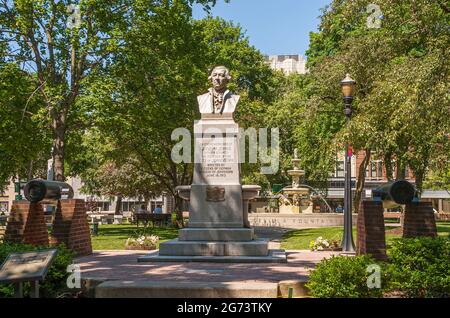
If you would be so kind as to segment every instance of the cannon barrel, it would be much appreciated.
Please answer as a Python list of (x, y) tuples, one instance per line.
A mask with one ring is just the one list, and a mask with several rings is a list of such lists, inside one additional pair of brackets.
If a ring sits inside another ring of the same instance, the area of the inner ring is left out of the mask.
[(385, 183), (372, 191), (372, 196), (374, 200), (381, 200), (384, 208), (392, 208), (396, 207), (400, 205), (411, 203), (415, 197), (416, 191), (413, 185), (409, 182), (405, 180), (398, 180)]
[(73, 198), (73, 190), (71, 186), (65, 182), (51, 181), (39, 179), (35, 179), (27, 183), (24, 188), (24, 194), (27, 200), (31, 202), (38, 202), (44, 200), (59, 200), (63, 195), (70, 199)]

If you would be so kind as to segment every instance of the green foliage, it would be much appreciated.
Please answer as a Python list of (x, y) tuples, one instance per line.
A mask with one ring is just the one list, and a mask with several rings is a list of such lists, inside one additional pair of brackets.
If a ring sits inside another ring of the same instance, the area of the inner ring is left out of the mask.
[[(65, 168), (70, 171), (71, 165), (65, 165), (65, 145), (69, 142), (69, 154), (77, 153), (77, 143), (85, 130), (93, 124), (89, 118), (92, 108), (83, 108), (79, 101), (82, 97), (89, 98), (87, 87), (94, 79), (101, 80), (98, 74), (107, 70), (115, 61), (116, 57), (122, 53), (121, 49), (128, 40), (128, 36), (149, 17), (170, 11), (174, 8), (184, 7), (186, 12), (191, 13), (191, 6), (196, 3), (203, 5), (208, 12), (216, 0), (141, 1), (129, 0), (92, 0), (64, 1), (45, 0), (39, 1), (16, 0), (0, 2), (1, 53), (5, 52), (10, 60), (18, 64), (29, 64), (33, 70), (33, 88), (45, 105), (45, 111), (41, 111), (41, 120), (47, 124), (47, 128), (53, 135), (55, 178), (63, 181)], [(74, 17), (67, 7), (69, 4), (80, 5), (79, 26), (70, 29), (67, 24), (69, 19)], [(172, 29), (164, 27), (178, 21), (162, 18), (159, 35), (167, 36)], [(168, 49), (183, 49), (176, 39)], [(158, 39), (150, 37), (149, 41)]]
[[(73, 263), (74, 254), (62, 244), (57, 247), (58, 250), (57, 255), (51, 265), (44, 281), (40, 283), (40, 297), (49, 298), (59, 297), (63, 293), (67, 291), (66, 281), (69, 275), (67, 272), (67, 266)], [(9, 243), (5, 242), (5, 243), (0, 244), (0, 264), (4, 262), (7, 256), (12, 253), (28, 252), (48, 249), (48, 247), (38, 247), (30, 245)], [(13, 287), (11, 284), (7, 285), (0, 285), (0, 297), (13, 297)], [(24, 284), (24, 295), (26, 298), (29, 294), (29, 284)]]
[[(448, 61), (450, 57), (448, 46), (450, 42), (450, 32), (444, 32), (450, 17), (448, 8), (440, 1), (421, 0), (406, 2), (391, 0), (381, 0), (376, 2), (383, 14), (380, 28), (368, 28), (367, 23), (368, 13), (366, 8), (373, 1), (367, 0), (344, 1), (335, 0), (323, 11), (319, 31), (311, 34), (310, 48), (307, 53), (310, 72), (310, 84), (296, 89), (290, 95), (290, 102), (299, 105), (302, 113), (295, 130), (295, 139), (303, 160), (303, 167), (310, 175), (306, 178), (322, 180), (327, 178), (327, 173), (333, 171), (336, 151), (343, 152), (346, 141), (351, 144), (355, 152), (359, 150), (372, 150), (376, 158), (390, 164), (395, 158), (399, 173), (394, 177), (402, 178), (402, 172), (407, 165), (413, 171), (418, 189), (422, 189), (422, 183), (428, 171), (433, 171), (439, 182), (446, 184), (450, 149), (448, 107), (441, 107), (449, 104), (450, 69)], [(346, 127), (344, 118), (340, 82), (346, 73), (350, 73), (357, 83), (354, 96), (353, 113), (350, 127)], [(388, 177), (393, 178), (391, 166)]]
[[(137, 173), (147, 177), (147, 188), (153, 192), (166, 191), (176, 196), (175, 187), (179, 185), (190, 184), (192, 176), (192, 165), (185, 163), (173, 163), (171, 156), (172, 147), (178, 142), (171, 139), (172, 132), (177, 128), (185, 128), (192, 130), (194, 120), (199, 118), (197, 96), (211, 86), (208, 82), (208, 73), (212, 67), (220, 64), (228, 66), (234, 79), (229, 88), (241, 95), (240, 110), (241, 114), (247, 114), (246, 110), (262, 101), (272, 100), (273, 84), (273, 73), (265, 63), (263, 56), (254, 47), (250, 46), (241, 29), (221, 19), (208, 18), (200, 21), (193, 21), (190, 8), (181, 2), (174, 3), (170, 7), (159, 10), (155, 10), (155, 14), (139, 20), (127, 34), (126, 45), (116, 59), (113, 67), (106, 73), (99, 74), (101, 80), (93, 82), (89, 89), (89, 99), (80, 101), (95, 106), (93, 117), (103, 139), (109, 145), (108, 149), (99, 149), (98, 163), (92, 167), (98, 172), (108, 159), (114, 162), (116, 168), (122, 170), (123, 165), (132, 163), (136, 169)], [(105, 173), (105, 177), (111, 179), (104, 184), (118, 184), (116, 176), (123, 174)], [(99, 174), (88, 176), (99, 181)], [(129, 187), (139, 188), (133, 181)], [(181, 210), (177, 200), (177, 211)], [(238, 120), (249, 122), (248, 118)]]
[(319, 263), (311, 273), (309, 281), (306, 286), (308, 287), (313, 297), (326, 298), (357, 298), (382, 297), (382, 290), (377, 288), (370, 289), (366, 284), (371, 273), (367, 271), (368, 266), (377, 263), (370, 257), (365, 255), (363, 256), (350, 257), (344, 256), (334, 256)]
[(406, 297), (436, 297), (441, 298), (450, 296), (450, 239), (446, 237), (431, 238), (427, 237), (421, 237), (412, 239), (399, 238), (392, 240), (388, 253), (389, 259), (387, 263), (378, 264), (381, 268), (381, 289), (368, 289), (367, 284), (367, 279), (370, 274), (366, 271), (368, 266), (377, 263), (367, 255), (354, 257), (341, 256), (323, 260), (312, 272), (307, 286), (310, 290), (313, 297), (377, 297), (388, 296), (393, 293)]
[(45, 172), (47, 159), (46, 154), (50, 152), (50, 143), (49, 136), (39, 119), (39, 112), (43, 109), (43, 104), (40, 100), (37, 95), (33, 95), (33, 77), (23, 71), (14, 63), (4, 63), (0, 61), (0, 172), (0, 184), (12, 177), (19, 176), (23, 178), (27, 177), (30, 169), (38, 175)]
[(389, 290), (402, 292), (406, 297), (450, 297), (450, 238), (434, 238), (422, 237), (411, 239), (402, 239), (394, 240), (392, 247), (388, 250), (388, 254), (390, 261), (388, 268), (390, 279)]
[[(123, 250), (127, 239), (136, 233), (136, 225), (99, 225), (98, 234), (97, 236), (92, 237), (92, 246), (94, 250)], [(174, 239), (178, 237), (178, 229), (170, 227), (154, 227), (147, 230), (152, 234), (158, 236), (160, 240), (158, 244), (168, 240)]]

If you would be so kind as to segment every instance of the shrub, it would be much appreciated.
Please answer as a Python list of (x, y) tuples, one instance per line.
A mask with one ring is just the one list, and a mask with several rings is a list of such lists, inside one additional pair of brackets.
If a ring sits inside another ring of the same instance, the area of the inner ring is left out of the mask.
[[(72, 264), (74, 256), (73, 252), (66, 248), (64, 244), (57, 246), (58, 252), (49, 269), (44, 281), (40, 283), (40, 297), (45, 297), (47, 298), (60, 296), (67, 289), (66, 282), (69, 273), (67, 273), (67, 266)], [(0, 264), (2, 264), (10, 253), (15, 253), (35, 251), (47, 249), (50, 247), (39, 247), (23, 244), (15, 244), (7, 242), (0, 244)], [(0, 297), (12, 297), (14, 292), (12, 284), (0, 284)], [(24, 297), (29, 296), (29, 283), (24, 283)]]
[(450, 297), (450, 240), (447, 238), (439, 238), (421, 237), (410, 239), (400, 239), (394, 240), (391, 247), (388, 251), (388, 255), (390, 259), (390, 263), (387, 270), (390, 276), (389, 291), (400, 291), (405, 297)]
[(313, 297), (326, 298), (359, 298), (378, 297), (382, 296), (382, 290), (377, 288), (371, 289), (368, 286), (367, 281), (371, 273), (367, 271), (369, 265), (377, 264), (370, 256), (362, 256), (351, 257), (343, 256), (337, 256), (321, 261), (311, 273), (309, 281), (306, 285)]

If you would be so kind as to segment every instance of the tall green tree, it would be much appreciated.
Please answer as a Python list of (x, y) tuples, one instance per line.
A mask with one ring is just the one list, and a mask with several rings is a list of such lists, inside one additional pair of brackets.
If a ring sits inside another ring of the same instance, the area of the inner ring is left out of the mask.
[[(416, 0), (405, 2), (386, 0), (374, 1), (380, 8), (380, 28), (373, 28), (367, 23), (373, 14), (366, 9), (373, 1), (356, 0), (352, 1), (335, 0), (323, 11), (319, 32), (311, 34), (311, 44), (307, 53), (311, 72), (311, 89), (313, 93), (308, 100), (304, 118), (298, 127), (299, 143), (311, 172), (332, 171), (334, 151), (341, 148), (346, 141), (353, 145), (354, 151), (365, 150), (367, 159), (371, 153), (384, 160), (390, 178), (402, 178), (406, 167), (412, 168), (419, 191), (428, 170), (432, 165), (436, 169), (448, 163), (448, 138), (445, 138), (449, 125), (448, 93), (449, 89), (449, 34), (448, 29), (449, 7), (441, 1)], [(357, 82), (353, 106), (354, 112), (350, 127), (345, 128), (339, 81), (349, 72)], [(357, 210), (364, 183), (366, 166), (370, 160), (366, 160), (358, 172), (357, 193), (354, 206)], [(395, 159), (395, 166), (390, 165)], [(391, 175), (395, 169), (396, 175)]]
[(0, 59), (0, 184), (3, 184), (11, 178), (19, 178), (24, 179), (31, 178), (35, 173), (45, 176), (47, 159), (45, 154), (50, 152), (50, 137), (43, 128), (39, 120), (39, 115), (44, 106), (42, 102), (34, 92), (33, 79), (31, 75), (19, 68), (16, 64), (2, 61)]
[(162, 10), (156, 10), (154, 15), (149, 16), (135, 24), (133, 29), (128, 32), (126, 46), (109, 73), (102, 74), (102, 80), (91, 87), (93, 95), (98, 97), (94, 103), (97, 107), (95, 113), (96, 123), (102, 132), (114, 145), (115, 157), (133, 157), (138, 160), (143, 171), (157, 179), (161, 189), (175, 196), (179, 208), (182, 200), (175, 193), (175, 186), (191, 184), (192, 168), (190, 164), (173, 162), (171, 155), (172, 147), (179, 141), (170, 139), (175, 128), (185, 128), (192, 130), (194, 120), (200, 118), (196, 97), (211, 86), (207, 79), (209, 71), (216, 65), (225, 65), (229, 67), (234, 79), (229, 88), (242, 95), (240, 112), (245, 113), (243, 109), (257, 100), (270, 99), (272, 72), (264, 63), (264, 58), (256, 49), (250, 46), (241, 29), (220, 19), (208, 18), (202, 21), (193, 21), (189, 7), (181, 3), (175, 3)]
[(46, 111), (43, 117), (52, 133), (55, 176), (56, 180), (64, 180), (64, 164), (67, 135), (70, 131), (83, 128), (84, 123), (72, 118), (78, 114), (76, 110), (77, 100), (85, 92), (85, 84), (92, 75), (109, 66), (126, 40), (127, 33), (132, 30), (139, 21), (172, 4), (192, 5), (194, 3), (200, 3), (208, 7), (215, 4), (215, 0), (211, 1), (207, 0), (148, 0), (144, 1), (124, 0), (84, 0), (76, 1), (38, 0), (1, 0), (0, 5), (0, 27), (3, 39), (9, 43), (8, 54), (14, 62), (27, 64), (28, 69), (36, 74), (34, 85), (45, 103)]

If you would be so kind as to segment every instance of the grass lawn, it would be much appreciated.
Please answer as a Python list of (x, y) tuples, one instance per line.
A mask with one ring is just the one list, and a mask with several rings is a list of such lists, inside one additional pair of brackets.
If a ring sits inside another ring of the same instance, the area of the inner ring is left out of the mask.
[[(136, 225), (128, 224), (124, 225), (99, 225), (98, 231), (98, 235), (95, 236), (91, 236), (92, 240), (92, 244), (93, 250), (125, 250), (125, 243), (128, 238), (137, 232), (137, 228)], [(147, 233), (157, 235), (160, 239), (158, 246), (159, 248), (159, 243), (178, 237), (178, 229), (165, 227), (155, 227), (153, 228), (149, 227)], [(142, 231), (143, 227), (142, 224), (139, 228), (139, 231)]]
[[(281, 246), (282, 249), (309, 249), (310, 242), (321, 236), (326, 239), (336, 240), (340, 242), (342, 238), (343, 232), (343, 227), (324, 227), (326, 228), (305, 229), (289, 231), (283, 236), (283, 240)], [(450, 222), (437, 222), (438, 235), (442, 236), (446, 236), (450, 235)], [(396, 238), (400, 238), (400, 235), (390, 234), (386, 234), (386, 240), (388, 245), (392, 240)], [(353, 228), (353, 235), (356, 239), (356, 228)], [(389, 226), (385, 228), (388, 230), (394, 228)]]
[[(124, 250), (126, 239), (135, 234), (137, 230), (136, 225), (127, 224), (123, 225), (99, 225), (98, 236), (92, 236), (92, 245), (94, 250)], [(324, 227), (326, 228), (306, 229), (289, 231), (284, 235), (281, 248), (286, 249), (309, 249), (309, 242), (320, 236), (327, 239), (333, 239), (341, 242), (343, 227)], [(148, 234), (153, 234), (160, 237), (159, 243), (178, 237), (178, 229), (165, 227), (156, 227), (154, 228), (148, 227)], [(437, 222), (438, 235), (450, 235), (450, 222)], [(396, 238), (401, 236), (388, 233), (386, 236), (387, 244)], [(353, 229), (354, 238), (356, 238), (356, 228)], [(141, 232), (144, 226), (140, 226), (139, 229)], [(388, 227), (385, 229), (390, 229), (394, 227)]]

